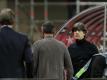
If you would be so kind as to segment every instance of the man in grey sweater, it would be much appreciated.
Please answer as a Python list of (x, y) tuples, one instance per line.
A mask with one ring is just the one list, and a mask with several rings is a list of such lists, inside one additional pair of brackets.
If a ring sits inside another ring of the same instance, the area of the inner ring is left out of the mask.
[[(38, 80), (65, 80), (65, 76), (65, 74), (67, 79), (66, 80), (70, 80), (73, 75), (73, 68), (70, 56), (68, 51), (66, 47), (63, 43), (59, 41), (52, 37), (54, 37), (54, 26), (51, 22), (47, 22), (43, 24), (41, 30), (42, 28), (44, 39), (39, 40), (34, 43), (32, 48), (34, 59), (34, 77)], [(66, 70), (66, 75), (65, 73)]]

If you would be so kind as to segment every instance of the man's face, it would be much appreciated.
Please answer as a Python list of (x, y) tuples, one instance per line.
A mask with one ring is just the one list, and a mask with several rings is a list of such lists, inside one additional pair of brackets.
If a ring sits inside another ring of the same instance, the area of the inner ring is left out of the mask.
[(84, 38), (85, 34), (83, 31), (79, 30), (75, 31), (74, 32), (74, 38), (80, 40), (82, 40)]

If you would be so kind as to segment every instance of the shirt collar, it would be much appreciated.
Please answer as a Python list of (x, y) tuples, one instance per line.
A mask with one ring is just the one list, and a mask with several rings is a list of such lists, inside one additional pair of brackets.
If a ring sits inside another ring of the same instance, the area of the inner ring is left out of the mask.
[(10, 25), (2, 25), (0, 28), (8, 27), (11, 28), (14, 26)]

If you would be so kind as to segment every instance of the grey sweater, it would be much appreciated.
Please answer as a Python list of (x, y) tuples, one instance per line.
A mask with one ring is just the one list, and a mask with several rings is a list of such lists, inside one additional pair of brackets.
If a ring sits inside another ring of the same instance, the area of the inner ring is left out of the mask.
[(67, 77), (68, 79), (66, 80), (70, 80), (73, 75), (73, 68), (71, 60), (69, 53), (67, 49), (63, 43), (53, 38), (46, 38), (35, 42), (33, 45), (32, 49), (34, 58), (34, 77), (40, 80), (64, 80), (64, 70), (67, 70)]

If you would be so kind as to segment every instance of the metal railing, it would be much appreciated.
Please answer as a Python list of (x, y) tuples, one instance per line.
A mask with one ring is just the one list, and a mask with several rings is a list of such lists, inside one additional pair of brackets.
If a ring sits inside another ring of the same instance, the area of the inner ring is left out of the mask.
[[(45, 2), (34, 2), (34, 0), (29, 0), (30, 2), (31, 3), (25, 2), (24, 4), (19, 2), (19, 0), (15, 0), (15, 4), (16, 18), (16, 29), (18, 32), (19, 28), (19, 16), (18, 11), (19, 13), (19, 7), (18, 9), (19, 5), (24, 5), (22, 6), (27, 5), (31, 8), (29, 8), (30, 10), (29, 9), (30, 13), (30, 38), (32, 38), (34, 33), (33, 34), (33, 30), (36, 24), (41, 23), (42, 23), (47, 20), (50, 20), (49, 17), (50, 14), (48, 9), (50, 8), (48, 7), (55, 6), (63, 6), (72, 5), (76, 5), (76, 14), (79, 14), (80, 12), (80, 7), (83, 6), (87, 6), (85, 5), (92, 6), (105, 6), (105, 15), (107, 14), (106, 11), (107, 2), (81, 2), (78, 0), (76, 1), (78, 2), (73, 3), (75, 2), (69, 3), (71, 2), (67, 3), (69, 2), (49, 2), (46, 0), (43, 1)], [(34, 16), (35, 12), (34, 14), (35, 10), (34, 7), (36, 7), (37, 6), (41, 6), (45, 9), (43, 9), (44, 11), (42, 20), (38, 19), (35, 19), (35, 14)], [(67, 21), (67, 19), (55, 19), (51, 21), (56, 22), (58, 22), (63, 23)], [(104, 38), (106, 37), (106, 36), (105, 32), (106, 34), (106, 16), (104, 18), (104, 36), (103, 34)], [(106, 44), (106, 40), (104, 39), (103, 46), (104, 46), (104, 50), (102, 51), (105, 51)]]

